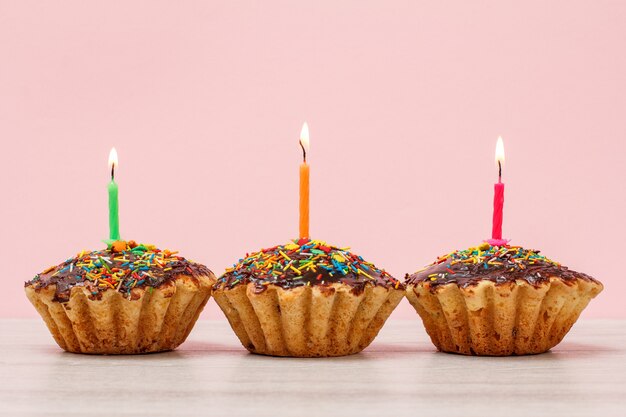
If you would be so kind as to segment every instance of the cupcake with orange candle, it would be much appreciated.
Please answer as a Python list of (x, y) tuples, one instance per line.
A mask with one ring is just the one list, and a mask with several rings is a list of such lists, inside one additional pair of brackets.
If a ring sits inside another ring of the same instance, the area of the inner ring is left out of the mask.
[(76, 353), (103, 354), (131, 354), (156, 352), (174, 349), (185, 341), (210, 296), (216, 278), (206, 266), (184, 259), (173, 251), (159, 249), (155, 246), (120, 240), (117, 196), (118, 188), (114, 180), (115, 167), (118, 158), (112, 150), (111, 181), (109, 185), (110, 235), (107, 250), (84, 251), (58, 265), (46, 269), (25, 284), (26, 295), (43, 319), (56, 342), (64, 350)]
[(588, 275), (573, 271), (544, 256), (538, 251), (508, 244), (508, 240), (502, 239), (502, 219), (504, 196), (504, 185), (501, 180), (502, 165), (505, 151), (499, 138), (496, 155), (498, 165), (499, 179), (495, 187), (492, 239), (469, 249), (455, 251), (440, 257), (432, 264), (411, 275), (406, 275), (406, 296), (421, 318), (434, 345), (441, 351), (468, 355), (491, 356), (525, 355), (545, 352), (560, 343), (591, 299), (601, 292), (603, 287), (600, 282)]
[(344, 248), (335, 247), (324, 242), (308, 238), (308, 189), (309, 167), (305, 160), (308, 147), (308, 129), (305, 123), (300, 141), (305, 159), (300, 170), (300, 239), (249, 254), (227, 270), (218, 280), (213, 289), (213, 295), (244, 347), (253, 353), (276, 356), (309, 357), (341, 356), (359, 352), (368, 346), (376, 336), (390, 314), (404, 296), (404, 286), (385, 271)]

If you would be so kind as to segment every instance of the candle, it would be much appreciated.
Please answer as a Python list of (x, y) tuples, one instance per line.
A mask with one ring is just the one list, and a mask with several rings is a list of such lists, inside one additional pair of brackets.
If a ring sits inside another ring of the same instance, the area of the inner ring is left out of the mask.
[(493, 220), (492, 227), (492, 238), (487, 242), (493, 245), (504, 245), (509, 241), (502, 238), (503, 209), (504, 201), (504, 192), (505, 186), (502, 182), (502, 168), (505, 159), (503, 142), (501, 137), (499, 137), (496, 144), (495, 159), (498, 170), (498, 182), (494, 184)]
[(299, 221), (299, 238), (309, 238), (309, 178), (310, 170), (306, 160), (307, 151), (309, 150), (309, 131), (307, 123), (305, 122), (302, 127), (299, 142), (303, 152), (303, 162), (300, 166), (300, 189), (299, 212), (300, 216)]
[(109, 221), (110, 235), (109, 233), (110, 242), (120, 240), (118, 206), (118, 186), (115, 181), (115, 169), (118, 164), (118, 156), (115, 148), (112, 148), (109, 155), (109, 164), (111, 171), (111, 180), (108, 185), (109, 207)]

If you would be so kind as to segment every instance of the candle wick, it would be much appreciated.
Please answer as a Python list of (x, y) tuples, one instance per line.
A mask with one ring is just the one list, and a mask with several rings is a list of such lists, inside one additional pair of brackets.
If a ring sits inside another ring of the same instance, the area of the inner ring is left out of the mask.
[(115, 164), (113, 164), (115, 163), (111, 164), (111, 178), (112, 182), (114, 180), (115, 172)]
[(303, 152), (303, 160), (305, 164), (306, 162), (306, 150), (303, 144), (302, 145), (302, 141), (299, 142)]
[(501, 182), (502, 170), (501, 161), (498, 161), (498, 172), (499, 182)]

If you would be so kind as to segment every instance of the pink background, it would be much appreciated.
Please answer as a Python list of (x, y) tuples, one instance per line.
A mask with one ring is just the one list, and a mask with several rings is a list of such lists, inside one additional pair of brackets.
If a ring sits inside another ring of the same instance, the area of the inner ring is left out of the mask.
[[(626, 284), (623, 267), (626, 202), (624, 194), (626, 142), (626, 3), (618, 1), (449, 2), (445, 1), (140, 1), (0, 1), (0, 140), (2, 145), (0, 269), (4, 283), (0, 317), (35, 317), (23, 293), (22, 282), (83, 249), (100, 248), (107, 235), (107, 159), (110, 146), (118, 147), (122, 236), (177, 250), (219, 272), (246, 252), (282, 242), (297, 235), (298, 135), (304, 119), (311, 128), (312, 200), (312, 236), (348, 247), (399, 277), (429, 262), (442, 253), (472, 245), (489, 236), (493, 185), (496, 178), (493, 156), (497, 135), (503, 135), (507, 156), (504, 234), (516, 243), (540, 249), (551, 258), (603, 280), (606, 289), (584, 313), (585, 317), (626, 317), (623, 300)], [(393, 315), (397, 318), (416, 316), (406, 300)], [(222, 318), (213, 301), (203, 317)]]

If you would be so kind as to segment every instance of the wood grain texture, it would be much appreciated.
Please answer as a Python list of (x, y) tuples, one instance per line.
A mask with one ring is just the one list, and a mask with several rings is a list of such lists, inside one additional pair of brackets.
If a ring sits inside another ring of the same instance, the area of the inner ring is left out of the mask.
[(275, 358), (253, 355), (243, 349), (226, 322), (198, 321), (187, 342), (174, 352), (132, 356), (92, 356), (66, 353), (58, 349), (41, 320), (0, 320), (0, 416), (189, 416), (204, 415), (227, 416), (387, 416), (532, 416), (626, 416), (626, 321), (591, 320), (578, 322), (562, 343), (550, 352), (534, 356), (499, 358), (462, 356), (435, 352), (419, 321), (389, 321), (373, 344), (362, 353), (342, 358), (312, 359)]

